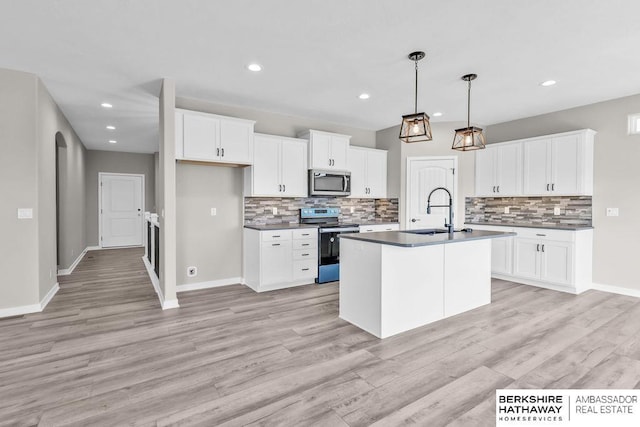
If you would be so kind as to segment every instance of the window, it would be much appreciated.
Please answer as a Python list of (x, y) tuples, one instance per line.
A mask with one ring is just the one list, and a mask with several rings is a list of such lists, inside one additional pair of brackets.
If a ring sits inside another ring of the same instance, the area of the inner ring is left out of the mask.
[(640, 134), (640, 113), (636, 114), (632, 114), (628, 116), (628, 134)]

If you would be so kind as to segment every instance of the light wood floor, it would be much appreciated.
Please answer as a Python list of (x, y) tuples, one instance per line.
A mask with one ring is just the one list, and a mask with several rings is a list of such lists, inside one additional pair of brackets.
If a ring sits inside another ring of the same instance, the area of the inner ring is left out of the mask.
[(239, 426), (248, 425), (317, 426), (414, 425), (494, 426), (495, 388), (638, 388), (640, 384), (640, 299), (594, 291), (575, 296), (501, 281), (493, 282), (493, 304), (382, 341), (337, 318), (337, 285), (310, 286), (260, 294), (240, 285), (179, 294), (181, 309), (162, 311), (143, 266), (139, 249), (90, 251), (71, 276), (60, 277), (61, 289), (43, 313), (0, 319), (0, 425), (166, 425)]

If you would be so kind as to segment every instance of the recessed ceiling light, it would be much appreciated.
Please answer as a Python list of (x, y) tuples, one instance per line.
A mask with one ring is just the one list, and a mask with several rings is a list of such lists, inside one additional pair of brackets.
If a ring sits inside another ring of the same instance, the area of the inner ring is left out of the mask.
[(110, 130), (114, 130), (116, 129), (115, 126), (109, 125), (105, 127), (107, 128), (106, 129)]
[(434, 117), (439, 117), (443, 115), (443, 113), (441, 112), (436, 112), (431, 115)]
[(112, 108), (113, 106), (112, 104), (108, 103), (104, 102), (106, 103), (102, 103), (101, 106), (105, 108)]
[(358, 95), (358, 98), (363, 99), (367, 99), (372, 98), (370, 97), (372, 96), (367, 93), (360, 93), (362, 94)]
[(109, 140), (108, 142), (111, 144), (115, 144), (118, 142), (115, 140)]
[(539, 84), (542, 86), (546, 87), (555, 85), (557, 82), (554, 80), (548, 80), (541, 83)]
[(247, 68), (251, 71), (257, 72), (262, 70), (262, 66), (256, 63), (252, 63), (247, 66)]

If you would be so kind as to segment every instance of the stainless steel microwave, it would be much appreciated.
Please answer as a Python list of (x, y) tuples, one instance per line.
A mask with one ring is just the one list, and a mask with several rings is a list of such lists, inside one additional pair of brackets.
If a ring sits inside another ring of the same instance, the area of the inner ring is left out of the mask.
[(349, 196), (351, 188), (351, 173), (347, 171), (309, 170), (309, 177), (308, 181), (309, 189), (309, 196)]

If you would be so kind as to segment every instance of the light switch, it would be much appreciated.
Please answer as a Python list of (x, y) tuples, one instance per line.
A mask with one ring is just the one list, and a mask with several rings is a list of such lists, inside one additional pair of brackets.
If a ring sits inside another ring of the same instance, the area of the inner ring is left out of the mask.
[(606, 208), (606, 216), (611, 217), (615, 217), (619, 216), (619, 208)]
[(31, 208), (18, 208), (17, 213), (17, 218), (20, 219), (32, 219), (33, 217), (33, 209)]
[(559, 215), (561, 214), (561, 210), (560, 207), (554, 207), (554, 215)]
[(216, 216), (217, 214), (217, 208), (211, 208), (210, 212), (211, 216)]

